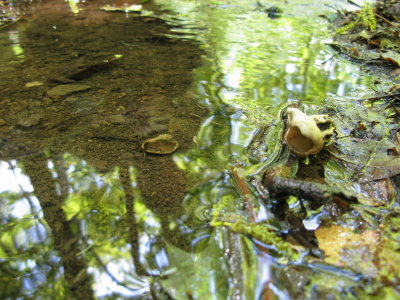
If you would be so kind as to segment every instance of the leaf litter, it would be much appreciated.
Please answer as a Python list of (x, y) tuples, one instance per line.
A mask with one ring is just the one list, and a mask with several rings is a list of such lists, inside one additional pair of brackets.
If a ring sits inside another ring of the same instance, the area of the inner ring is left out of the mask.
[(368, 66), (382, 66), (389, 75), (398, 75), (397, 69), (400, 65), (400, 45), (399, 41), (400, 27), (400, 13), (399, 15), (400, 3), (397, 1), (378, 1), (374, 7), (367, 2), (362, 7), (352, 1), (352, 3), (360, 8), (355, 11), (342, 11), (338, 13), (338, 17), (334, 20), (333, 25), (336, 29), (334, 40), (330, 45), (338, 52), (356, 61)]

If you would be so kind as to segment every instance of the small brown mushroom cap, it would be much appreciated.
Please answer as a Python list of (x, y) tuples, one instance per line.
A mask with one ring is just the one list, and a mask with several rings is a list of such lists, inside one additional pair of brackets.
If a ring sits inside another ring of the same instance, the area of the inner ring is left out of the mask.
[(145, 152), (153, 154), (168, 154), (172, 153), (178, 149), (179, 145), (179, 144), (171, 135), (167, 134), (162, 134), (158, 136), (147, 140), (142, 143), (142, 148)]

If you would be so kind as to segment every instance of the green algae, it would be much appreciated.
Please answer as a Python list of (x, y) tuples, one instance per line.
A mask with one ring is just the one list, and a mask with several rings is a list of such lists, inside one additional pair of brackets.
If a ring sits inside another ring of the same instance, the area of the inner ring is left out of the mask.
[[(232, 213), (228, 213), (230, 207), (232, 207), (232, 197), (226, 196), (213, 206), (212, 215), (212, 219), (209, 226), (216, 227), (228, 227), (234, 232), (257, 240), (269, 247), (276, 250), (290, 261), (297, 261), (301, 255), (294, 249), (294, 247), (276, 234), (271, 226), (265, 223), (256, 223), (245, 220), (243, 216)], [(282, 263), (284, 261), (281, 257)]]

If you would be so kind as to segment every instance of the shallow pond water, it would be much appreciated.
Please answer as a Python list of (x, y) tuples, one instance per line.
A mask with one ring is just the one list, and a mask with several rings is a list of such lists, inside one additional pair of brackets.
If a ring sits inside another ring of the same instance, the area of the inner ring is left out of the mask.
[[(243, 200), (256, 200), (253, 192), (240, 185), (243, 174), (236, 172), (238, 165), (245, 174), (258, 175), (265, 165), (265, 156), (258, 161), (248, 153), (250, 144), (264, 126), (279, 127), (280, 111), (289, 104), (300, 101), (310, 112), (324, 107), (327, 95), (345, 96), (370, 90), (374, 85), (374, 78), (360, 71), (358, 67), (336, 56), (327, 46), (331, 34), (323, 14), (328, 17), (336, 11), (330, 7), (345, 7), (347, 1), (329, 1), (328, 6), (317, 1), (271, 1), (265, 4), (247, 1), (216, 2), (159, 0), (145, 5), (142, 13), (105, 12), (98, 9), (109, 2), (42, 1), (23, 8), (20, 21), (0, 28), (0, 163), (1, 192), (0, 281), (1, 299), (283, 299), (328, 299), (330, 295), (348, 297), (362, 285), (356, 272), (317, 261), (288, 265), (290, 258), (279, 254), (280, 245), (267, 245), (220, 227), (209, 227), (216, 203), (233, 198), (243, 217), (248, 216)], [(156, 155), (146, 153), (141, 149), (142, 142), (162, 134), (170, 134), (180, 145), (174, 154)], [(259, 221), (269, 220), (273, 228), (280, 228), (269, 208), (261, 205), (252, 217)], [(281, 6), (282, 12), (276, 15), (268, 10), (273, 4)], [(274, 139), (276, 146), (281, 144), (278, 132)]]

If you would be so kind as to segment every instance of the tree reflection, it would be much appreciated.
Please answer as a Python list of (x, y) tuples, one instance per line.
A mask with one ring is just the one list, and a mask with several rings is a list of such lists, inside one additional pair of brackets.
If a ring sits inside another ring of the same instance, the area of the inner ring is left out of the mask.
[[(29, 177), (35, 194), (39, 201), (43, 213), (43, 217), (51, 230), (54, 246), (60, 257), (64, 272), (65, 279), (68, 285), (67, 286), (74, 298), (79, 299), (93, 299), (92, 283), (88, 273), (86, 264), (79, 254), (81, 250), (79, 244), (79, 239), (71, 226), (71, 223), (67, 219), (63, 209), (64, 199), (61, 193), (56, 193), (56, 183), (48, 167), (48, 162), (44, 154), (35, 154), (37, 155), (25, 157), (21, 161), (25, 167), (25, 172)], [(64, 174), (57, 174), (57, 179), (65, 179)], [(60, 190), (65, 190), (66, 186)]]

